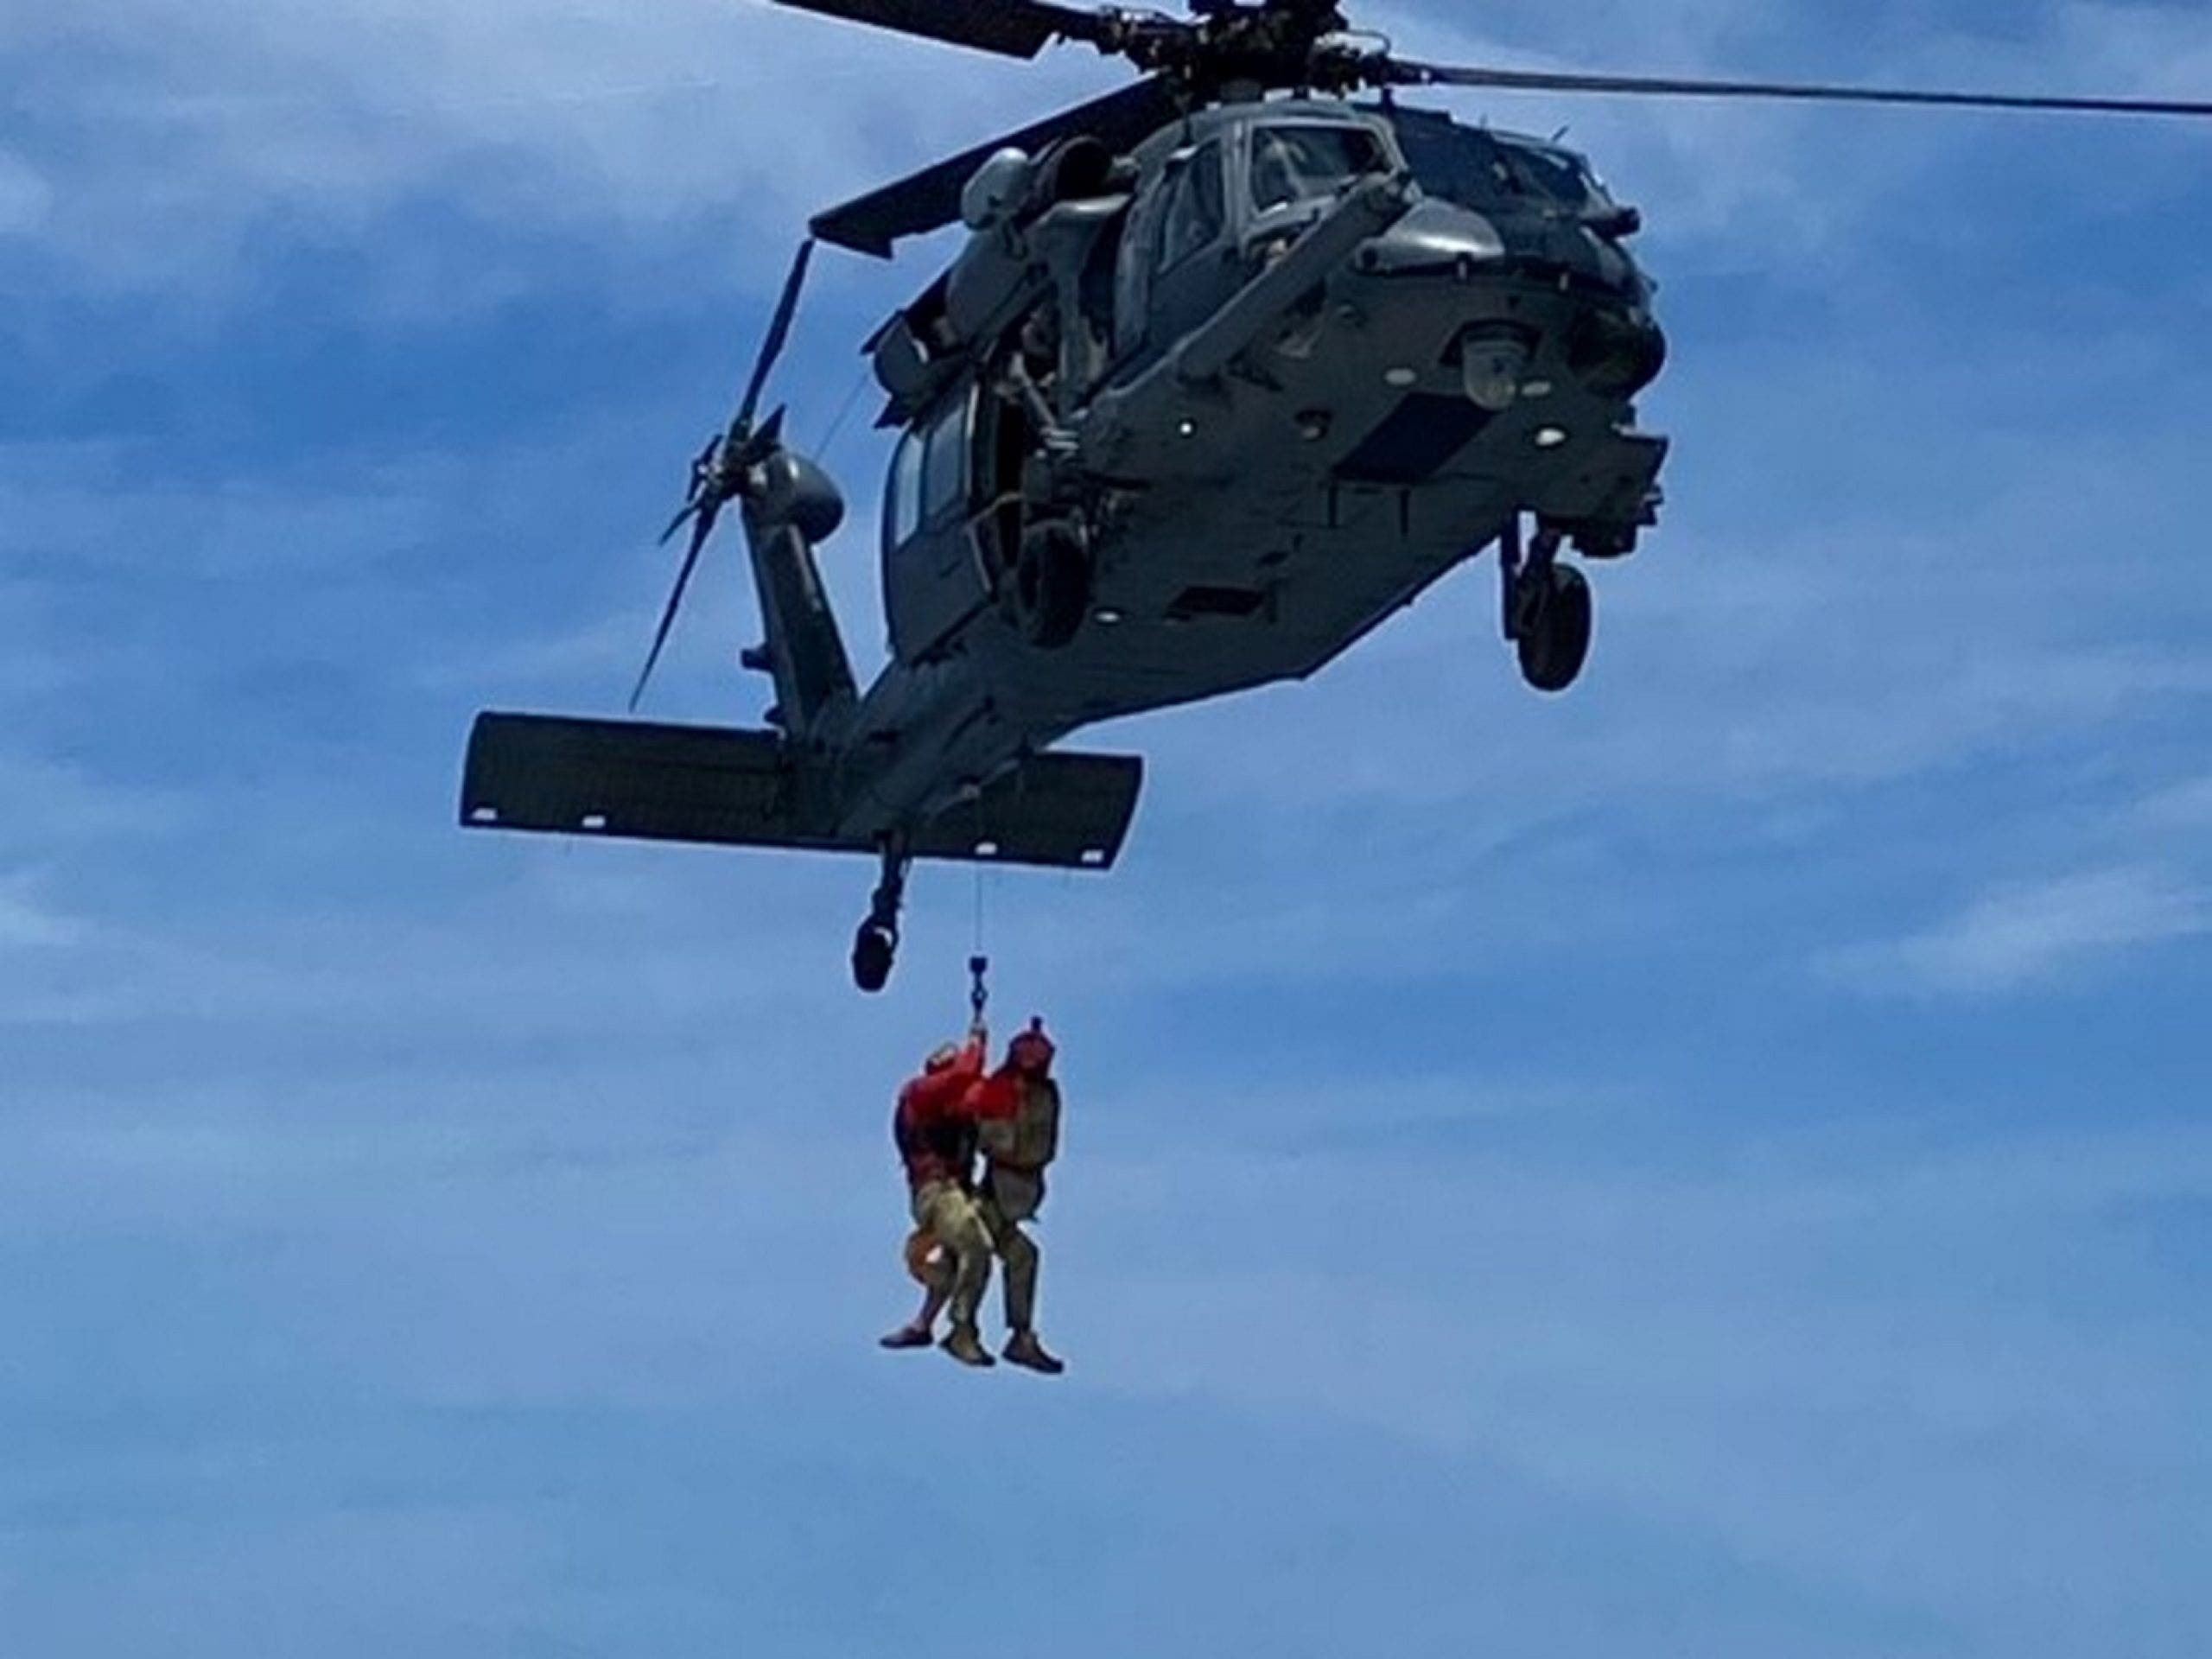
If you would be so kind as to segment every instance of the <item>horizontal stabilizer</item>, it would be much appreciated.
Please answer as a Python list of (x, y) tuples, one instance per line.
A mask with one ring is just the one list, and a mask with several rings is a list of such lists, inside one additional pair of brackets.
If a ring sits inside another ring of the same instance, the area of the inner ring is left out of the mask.
[[(472, 828), (709, 845), (873, 854), (874, 842), (840, 835), (823, 779), (796, 765), (778, 733), (491, 713), (479, 715), (469, 743), (461, 808), (461, 823)], [(912, 833), (911, 849), (916, 858), (1101, 870), (1112, 868), (1127, 837), (1142, 781), (1142, 761), (1134, 758), (1048, 753), (1033, 757), (1014, 772)]]
[(461, 806), (463, 823), (470, 827), (709, 844), (789, 847), (815, 844), (817, 838), (803, 836), (796, 775), (778, 733), (487, 713), (478, 716), (468, 747)]
[(918, 858), (1108, 870), (1117, 860), (1133, 820), (1142, 782), (1142, 760), (1134, 757), (1046, 753), (1032, 756), (1014, 771), (982, 791), (978, 800), (952, 808), (917, 833), (912, 849)]

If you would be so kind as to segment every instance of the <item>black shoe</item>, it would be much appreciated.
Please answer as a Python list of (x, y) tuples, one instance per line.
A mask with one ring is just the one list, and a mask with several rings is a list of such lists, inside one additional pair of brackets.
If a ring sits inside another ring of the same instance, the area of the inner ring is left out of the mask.
[(956, 1325), (940, 1345), (950, 1355), (963, 1364), (976, 1368), (988, 1368), (996, 1363), (982, 1344), (976, 1329), (971, 1325)]
[(1033, 1332), (1025, 1331), (1014, 1333), (1002, 1352), (1008, 1363), (1044, 1375), (1055, 1376), (1062, 1374), (1066, 1369), (1065, 1363), (1048, 1353)]

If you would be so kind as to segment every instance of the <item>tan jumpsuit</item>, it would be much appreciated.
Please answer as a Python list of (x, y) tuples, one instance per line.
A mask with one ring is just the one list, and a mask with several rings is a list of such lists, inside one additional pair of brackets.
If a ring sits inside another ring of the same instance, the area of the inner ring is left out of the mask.
[(1010, 1332), (1033, 1331), (1040, 1262), (1038, 1246), (1022, 1230), (1022, 1224), (1037, 1217), (1046, 1196), (1045, 1170), (1057, 1156), (1062, 1103), (1057, 1084), (1049, 1078), (1020, 1079), (1020, 1106), (1014, 1118), (981, 1125), (981, 1145), (987, 1161), (978, 1195), (981, 1218), (1004, 1266), (1005, 1317)]

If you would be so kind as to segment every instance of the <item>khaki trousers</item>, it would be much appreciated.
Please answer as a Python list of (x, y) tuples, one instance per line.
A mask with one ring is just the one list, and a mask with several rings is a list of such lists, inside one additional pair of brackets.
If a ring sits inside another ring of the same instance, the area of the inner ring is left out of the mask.
[(1025, 1202), (1008, 1178), (1001, 1177), (1002, 1188), (996, 1195), (988, 1185), (979, 1202), (980, 1214), (999, 1258), (1004, 1262), (1003, 1283), (1007, 1325), (1011, 1332), (1033, 1331), (1041, 1255), (1036, 1244), (1023, 1230), (1016, 1217), (1026, 1217), (1036, 1210), (1034, 1201)]
[(954, 1182), (940, 1181), (926, 1185), (913, 1194), (912, 1212), (915, 1224), (928, 1230), (943, 1244), (950, 1262), (940, 1267), (931, 1288), (950, 1288), (951, 1316), (957, 1325), (974, 1327), (990, 1269), (993, 1252), (992, 1236), (976, 1200)]

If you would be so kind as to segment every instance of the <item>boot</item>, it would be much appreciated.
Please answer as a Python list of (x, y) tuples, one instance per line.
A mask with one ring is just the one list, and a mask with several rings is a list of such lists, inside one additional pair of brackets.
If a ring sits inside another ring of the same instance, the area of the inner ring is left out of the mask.
[(1033, 1331), (1025, 1330), (1014, 1333), (1004, 1351), (1004, 1356), (1009, 1363), (1048, 1376), (1061, 1375), (1065, 1370), (1065, 1363), (1046, 1351)]
[(899, 1351), (925, 1348), (932, 1345), (932, 1337), (929, 1331), (918, 1325), (910, 1324), (879, 1339), (880, 1346), (887, 1350)]
[(969, 1324), (956, 1324), (940, 1345), (950, 1355), (963, 1364), (976, 1368), (989, 1368), (996, 1363), (982, 1344), (976, 1325)]

